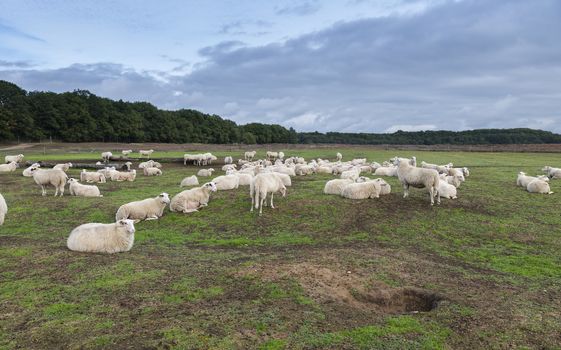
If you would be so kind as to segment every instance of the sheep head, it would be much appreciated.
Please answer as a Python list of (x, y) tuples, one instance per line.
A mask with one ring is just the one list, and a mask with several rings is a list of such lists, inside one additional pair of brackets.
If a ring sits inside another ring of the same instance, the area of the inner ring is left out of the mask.
[(170, 202), (169, 194), (164, 192), (164, 193), (159, 194), (159, 196), (158, 197), (161, 203), (169, 204)]
[(123, 219), (118, 221), (117, 220), (117, 225), (121, 227), (124, 227), (127, 233), (132, 235), (133, 234), (135, 233), (134, 220), (128, 219)]

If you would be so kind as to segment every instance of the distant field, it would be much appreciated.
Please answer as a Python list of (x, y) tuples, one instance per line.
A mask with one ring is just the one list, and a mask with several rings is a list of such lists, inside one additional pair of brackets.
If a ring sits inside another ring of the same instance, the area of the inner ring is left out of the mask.
[[(341, 150), (346, 161), (358, 156), (381, 162), (395, 156), (416, 156), (421, 161), (469, 166), (471, 175), (458, 191), (458, 200), (443, 200), (440, 206), (430, 207), (424, 190), (412, 189), (410, 198), (404, 199), (396, 178), (385, 178), (392, 186), (392, 194), (375, 200), (353, 201), (321, 193), (329, 174), (294, 178), (286, 198), (275, 198), (276, 209), (265, 208), (262, 218), (251, 212), (247, 187), (214, 194), (208, 207), (194, 214), (166, 213), (160, 220), (138, 223), (135, 244), (130, 252), (112, 255), (72, 253), (66, 249), (66, 239), (73, 227), (86, 222), (112, 222), (119, 205), (165, 192), (176, 195), (182, 178), (196, 173), (196, 167), (164, 162), (163, 177), (138, 177), (135, 182), (99, 184), (104, 198), (51, 197), (43, 197), (31, 178), (22, 178), (20, 169), (10, 174), (0, 174), (0, 189), (10, 208), (4, 225), (0, 227), (0, 348), (13, 349), (87, 348), (238, 349), (402, 349), (561, 348), (561, 213), (560, 208), (561, 180), (551, 180), (552, 196), (531, 194), (515, 186), (516, 173), (538, 174), (544, 165), (561, 166), (561, 156), (553, 153), (520, 153), (399, 151), (367, 147), (301, 147), (285, 151), (286, 155), (331, 159)], [(98, 145), (59, 145), (0, 151), (0, 155), (24, 153), (28, 161), (95, 161), (99, 159)], [(155, 149), (154, 158), (180, 158), (186, 151), (211, 150), (215, 155), (241, 157), (244, 149), (256, 149), (261, 159), (266, 149), (195, 145), (191, 148), (149, 147)], [(78, 176), (79, 169), (71, 169), (70, 176)], [(130, 146), (114, 145), (116, 152)], [(439, 307), (429, 311), (437, 300)]]

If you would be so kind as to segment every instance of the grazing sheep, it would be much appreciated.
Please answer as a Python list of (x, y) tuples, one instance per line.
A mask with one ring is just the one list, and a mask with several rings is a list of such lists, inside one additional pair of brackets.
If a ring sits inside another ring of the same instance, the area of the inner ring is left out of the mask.
[(59, 169), (65, 172), (66, 172), (70, 169), (69, 168), (73, 166), (72, 163), (68, 162), (69, 163), (57, 164), (52, 168), (55, 169)]
[(99, 188), (94, 185), (86, 185), (80, 184), (75, 178), (70, 178), (68, 181), (70, 195), (88, 197), (104, 197), (100, 193)]
[(0, 192), (0, 225), (3, 225), (5, 218), (6, 213), (7, 215), (8, 209), (7, 204), (4, 198)]
[(116, 214), (116, 220), (131, 219), (136, 221), (147, 220), (156, 220), (163, 215), (166, 205), (170, 203), (170, 199), (168, 194), (164, 192), (153, 198), (150, 198), (138, 201), (131, 202), (123, 205), (119, 208)]
[(274, 209), (274, 205), (273, 200), (274, 193), (280, 192), (283, 197), (287, 196), (286, 195), (286, 188), (281, 179), (277, 174), (273, 173), (262, 173), (264, 174), (259, 174), (254, 178), (250, 187), (250, 195), (252, 199), (252, 202), (250, 211), (252, 212), (255, 204), (255, 209), (259, 209), (259, 215), (262, 216), (262, 208), (268, 194), (271, 193), (271, 208)]
[(102, 152), (101, 155), (103, 161), (105, 162), (109, 161), (109, 159), (113, 156), (112, 152)]
[(540, 175), (535, 177), (531, 176), (527, 176), (524, 172), (519, 172), (518, 176), (517, 177), (517, 186), (520, 186), (526, 188), (529, 183), (534, 180), (538, 179), (544, 181), (549, 181), (549, 177), (545, 175)]
[(380, 192), (381, 190), (380, 179), (375, 179), (377, 180), (373, 180), (360, 183), (352, 183), (344, 186), (341, 192), (341, 196), (345, 198), (354, 199), (358, 199), (379, 198)]
[(143, 174), (146, 176), (158, 176), (162, 175), (162, 171), (159, 169), (155, 167), (148, 167), (143, 169)]
[(244, 159), (248, 161), (252, 161), (255, 156), (256, 152), (257, 151), (246, 151), (244, 154)]
[(333, 179), (335, 180), (331, 180), (326, 183), (323, 192), (326, 194), (330, 194), (341, 195), (342, 189), (347, 185), (353, 183), (353, 180), (349, 179)]
[(24, 177), (32, 177), (32, 173), (31, 169), (34, 168), (39, 168), (41, 165), (38, 163), (34, 163), (29, 167), (24, 170), (22, 174), (23, 174)]
[(129, 154), (133, 152), (133, 151), (129, 149), (130, 150), (122, 150), (122, 154), (125, 156), (128, 156)]
[(181, 180), (180, 187), (184, 187), (189, 186), (199, 185), (199, 183), (198, 178), (194, 175), (193, 175), (189, 177), (185, 177), (182, 181)]
[(0, 164), (0, 173), (11, 172), (15, 171), (18, 163), (14, 161), (11, 162), (7, 164)]
[(81, 225), (73, 229), (67, 241), (67, 247), (73, 251), (103, 253), (114, 253), (128, 251), (132, 248), (134, 241), (134, 236), (135, 230), (133, 220), (119, 220), (115, 223), (110, 224), (90, 223)]
[(447, 175), (445, 174), (441, 174), (440, 176), (440, 180), (438, 186), (438, 192), (440, 197), (442, 197), (450, 199), (456, 199), (457, 197), (457, 190), (455, 186), (454, 185), (447, 182)]
[(154, 151), (155, 150), (149, 149), (151, 150), (139, 150), (140, 157), (147, 156), (149, 158)]
[(15, 162), (18, 163), (22, 161), (24, 157), (23, 153), (18, 155), (11, 156), (9, 155), (5, 156), (5, 163)]
[(550, 189), (549, 183), (543, 180), (539, 179), (534, 179), (536, 180), (533, 180), (529, 183), (528, 184), (526, 188), (528, 192), (532, 193), (553, 194), (553, 193)]
[(111, 177), (110, 177), (112, 181), (119, 181), (117, 182), (125, 181), (129, 181), (131, 182), (135, 180), (136, 176), (136, 170), (132, 170), (131, 172), (126, 172), (112, 171), (111, 173)]
[(212, 182), (216, 184), (217, 190), (228, 190), (237, 189), (239, 186), (239, 177), (235, 175), (226, 175), (224, 176), (219, 176), (213, 179)]
[(224, 159), (224, 163), (227, 164), (232, 164), (233, 162), (233, 158), (230, 156), (226, 156)]
[(549, 166), (545, 166), (542, 170), (543, 172), (547, 172), (546, 173), (550, 178), (555, 179), (561, 178), (561, 168), (554, 168)]
[(85, 182), (83, 181), (90, 183), (106, 183), (106, 177), (103, 173), (99, 172), (88, 172), (84, 169), (83, 168), (80, 174), (80, 181)]
[(210, 193), (217, 191), (216, 185), (212, 182), (203, 184), (203, 186), (190, 189), (181, 192), (173, 197), (170, 204), (170, 211), (175, 212), (189, 213), (197, 211), (202, 207), (208, 206), (208, 203), (210, 199)]
[(55, 188), (55, 196), (57, 196), (59, 192), (61, 197), (63, 196), (66, 182), (68, 178), (66, 174), (62, 170), (56, 169), (46, 169), (32, 168), (31, 170), (33, 177), (34, 181), (41, 187), (42, 191), (42, 196), (46, 196), (46, 186), (51, 185)]
[(209, 169), (201, 169), (197, 172), (197, 176), (204, 177), (208, 177), (212, 176), (212, 172), (216, 171), (212, 168)]
[(341, 161), (343, 157), (341, 153), (339, 152), (337, 152), (336, 155), (337, 161)]
[(409, 187), (412, 186), (418, 188), (428, 188), (430, 196), (431, 205), (434, 205), (434, 197), (437, 196), (437, 201), (440, 205), (440, 195), (438, 191), (439, 182), (439, 175), (437, 171), (433, 169), (420, 168), (414, 167), (411, 165), (409, 160), (400, 158), (396, 161), (398, 170), (397, 173), (399, 181), (402, 183), (404, 191), (404, 199), (409, 195)]

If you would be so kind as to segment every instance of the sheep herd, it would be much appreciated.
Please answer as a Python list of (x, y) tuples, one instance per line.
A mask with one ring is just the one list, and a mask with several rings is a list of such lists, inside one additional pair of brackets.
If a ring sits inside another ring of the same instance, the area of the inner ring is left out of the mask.
[[(169, 205), (170, 213), (191, 213), (209, 205), (212, 192), (237, 189), (241, 186), (248, 186), (251, 200), (250, 212), (258, 208), (260, 216), (267, 203), (274, 210), (274, 194), (286, 195), (287, 188), (292, 185), (291, 177), (315, 174), (331, 174), (340, 177), (326, 182), (323, 193), (357, 200), (374, 198), (391, 193), (391, 185), (381, 178), (372, 179), (361, 174), (368, 173), (379, 176), (396, 176), (403, 189), (403, 198), (408, 196), (410, 187), (425, 188), (429, 195), (431, 205), (442, 202), (440, 198), (457, 199), (457, 190), (470, 174), (468, 167), (456, 167), (451, 163), (440, 165), (422, 162), (418, 168), (416, 157), (405, 158), (395, 157), (381, 163), (369, 162), (364, 157), (345, 162), (341, 153), (337, 153), (334, 161), (319, 159), (307, 161), (302, 157), (293, 156), (286, 158), (283, 152), (267, 151), (265, 159), (254, 160), (257, 151), (248, 151), (235, 164), (232, 156), (225, 157), (222, 169), (226, 174), (218, 176), (200, 186), (198, 177), (212, 177), (213, 168), (201, 169), (194, 175), (186, 177), (180, 182), (180, 187), (191, 187), (171, 197), (168, 193), (162, 193), (155, 197), (123, 204), (117, 210), (114, 224), (87, 223), (73, 229), (67, 241), (68, 248), (73, 251), (115, 253), (131, 250), (134, 242), (135, 224), (143, 220), (156, 220), (164, 215), (165, 208)], [(130, 162), (125, 162), (121, 172), (110, 166), (91, 173), (83, 169), (80, 174), (80, 180), (69, 178), (66, 173), (73, 163), (56, 164), (52, 169), (43, 169), (39, 163), (34, 163), (23, 171), (23, 176), (32, 177), (35, 183), (41, 187), (42, 196), (46, 195), (48, 186), (54, 187), (56, 195), (63, 196), (67, 182), (71, 196), (103, 197), (97, 185), (88, 185), (80, 183), (105, 183), (108, 179), (112, 181), (135, 181), (137, 173)], [(520, 172), (517, 178), (517, 185), (525, 188), (528, 192), (550, 194), (549, 179), (561, 178), (561, 169), (547, 166), (542, 169), (546, 174), (533, 177)], [(218, 158), (210, 153), (184, 154), (183, 164), (208, 165)], [(159, 176), (163, 174), (161, 164), (151, 159), (137, 165), (145, 176)], [(0, 164), (0, 173), (14, 172), (25, 155), (5, 156), (5, 164)], [(2, 225), (8, 208), (4, 197), (0, 193), (0, 225)], [(112, 158), (112, 152), (102, 152), (101, 157), (105, 163)], [(139, 155), (150, 157), (154, 150), (140, 150)], [(121, 154), (128, 156), (133, 150), (123, 150)]]

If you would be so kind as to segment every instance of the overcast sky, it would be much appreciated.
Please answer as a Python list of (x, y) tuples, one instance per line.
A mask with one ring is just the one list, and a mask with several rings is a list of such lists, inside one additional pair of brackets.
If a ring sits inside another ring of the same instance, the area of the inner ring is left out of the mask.
[(147, 101), (166, 109), (194, 108), (207, 113), (214, 113), (242, 124), (250, 122), (276, 123), (302, 131), (391, 132), (398, 130), (458, 130), (478, 128), (528, 127), (561, 132), (561, 0), (292, 0), (266, 1), (232, 0), (167, 0), (151, 1), (129, 0), (0, 0), (0, 79), (11, 81), (28, 90), (47, 90), (59, 92), (86, 89), (101, 96), (132, 101)]

